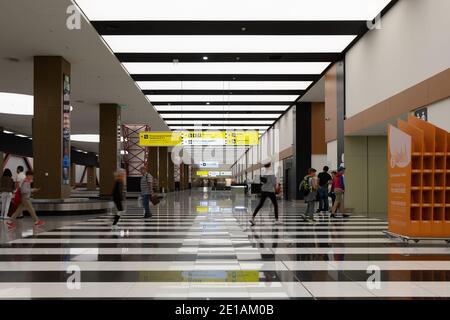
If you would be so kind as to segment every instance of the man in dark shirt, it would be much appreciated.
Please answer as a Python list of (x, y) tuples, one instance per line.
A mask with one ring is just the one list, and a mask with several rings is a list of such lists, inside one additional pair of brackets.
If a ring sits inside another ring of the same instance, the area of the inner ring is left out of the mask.
[(318, 198), (319, 196), (319, 208), (317, 211), (318, 213), (323, 212), (328, 212), (329, 210), (328, 193), (328, 187), (332, 179), (331, 175), (328, 173), (329, 169), (329, 167), (324, 165), (323, 172), (319, 173), (318, 177), (319, 181)]

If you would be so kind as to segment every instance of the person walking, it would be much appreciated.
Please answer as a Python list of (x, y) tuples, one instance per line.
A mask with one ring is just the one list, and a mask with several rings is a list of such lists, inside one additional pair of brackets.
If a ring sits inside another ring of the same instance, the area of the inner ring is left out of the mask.
[(331, 177), (332, 177), (329, 189), (329, 197), (331, 198), (332, 202), (331, 207), (333, 207), (336, 199), (336, 196), (334, 192), (333, 183), (334, 177), (336, 176), (337, 172), (338, 171), (335, 170), (331, 171)]
[[(25, 179), (26, 177), (23, 166), (18, 166), (16, 169), (16, 173), (15, 190), (17, 190), (21, 185)], [(18, 219), (22, 219), (23, 217), (23, 213), (20, 213), (19, 217), (18, 215)]]
[(314, 211), (315, 203), (317, 196), (318, 184), (316, 174), (317, 170), (313, 168), (309, 168), (311, 169), (308, 169), (308, 174), (304, 177), (304, 181), (308, 184), (309, 188), (309, 192), (304, 198), (304, 199), (307, 204), (306, 210), (304, 215), (303, 217), (305, 221), (315, 221), (314, 216)]
[(252, 226), (256, 225), (255, 218), (257, 214), (264, 204), (265, 200), (268, 198), (270, 199), (274, 207), (275, 217), (275, 224), (278, 225), (283, 224), (279, 221), (278, 212), (278, 206), (275, 191), (276, 186), (277, 182), (275, 175), (269, 171), (271, 167), (271, 163), (267, 163), (264, 167), (267, 175), (261, 176), (261, 182), (263, 183), (261, 189), (261, 198), (259, 203), (255, 209), (251, 219), (249, 221)]
[(44, 225), (44, 222), (38, 218), (34, 209), (31, 202), (31, 197), (32, 193), (39, 190), (38, 188), (31, 188), (31, 184), (33, 183), (33, 171), (27, 171), (25, 180), (22, 183), (20, 187), (21, 197), (21, 201), (16, 210), (11, 217), (11, 221), (7, 222), (8, 227), (12, 229), (16, 227), (16, 220), (19, 214), (20, 214), (25, 210), (29, 212), (32, 217), (35, 226), (40, 226)]
[(149, 205), (151, 194), (152, 196), (153, 190), (153, 178), (152, 176), (145, 167), (141, 167), (141, 172), (142, 176), (140, 182), (141, 195), (144, 209), (144, 218), (151, 218), (152, 214), (151, 214)]
[(344, 198), (345, 188), (344, 179), (345, 169), (344, 167), (340, 167), (337, 173), (333, 179), (333, 183), (332, 188), (336, 196), (336, 199), (332, 209), (330, 217), (335, 219), (336, 215), (336, 212), (339, 206), (339, 211), (342, 215), (344, 217), (348, 217), (349, 215), (345, 213)]
[(126, 199), (125, 194), (125, 187), (124, 189), (126, 178), (126, 171), (123, 169), (119, 169), (115, 174), (115, 182), (112, 195), (113, 197), (113, 201), (116, 207), (117, 212), (116, 213), (114, 217), (113, 226), (116, 226), (119, 221), (122, 214), (125, 210), (124, 209), (123, 201)]
[(1, 209), (2, 218), (5, 219), (8, 217), (8, 214), (12, 197), (15, 187), (15, 183), (13, 179), (12, 178), (12, 174), (11, 170), (7, 169), (5, 169), (2, 176), (0, 180), (0, 186), (1, 200), (2, 204)]
[(322, 171), (318, 176), (318, 185), (319, 183), (318, 189), (319, 207), (317, 211), (317, 213), (324, 212), (328, 212), (329, 210), (328, 190), (330, 185), (332, 181), (332, 177), (331, 176), (328, 172), (329, 171), (329, 167), (328, 166), (324, 166)]

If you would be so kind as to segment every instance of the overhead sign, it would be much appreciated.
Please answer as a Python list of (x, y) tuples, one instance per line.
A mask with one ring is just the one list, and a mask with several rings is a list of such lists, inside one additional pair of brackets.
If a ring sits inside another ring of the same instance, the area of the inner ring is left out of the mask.
[(182, 143), (182, 136), (180, 132), (140, 132), (140, 143), (139, 141), (140, 146), (148, 147), (151, 146), (174, 146), (178, 145)]
[(197, 176), (204, 177), (210, 177), (227, 176), (232, 176), (232, 172), (230, 171), (197, 171), (196, 174)]
[(165, 146), (188, 145), (196, 146), (201, 145), (230, 145), (228, 146), (237, 145), (241, 146), (248, 145), (258, 145), (259, 139), (258, 131), (183, 131), (179, 132), (140, 132), (140, 146)]
[(204, 168), (219, 168), (219, 163), (217, 162), (203, 162), (199, 164), (199, 167)]

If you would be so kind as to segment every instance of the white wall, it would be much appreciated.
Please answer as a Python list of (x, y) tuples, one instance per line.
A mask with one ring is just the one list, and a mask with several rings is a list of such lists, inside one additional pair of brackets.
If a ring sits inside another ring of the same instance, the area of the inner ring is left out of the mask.
[(450, 132), (450, 98), (437, 102), (431, 105), (427, 106), (428, 110), (428, 122), (429, 122), (449, 132)]
[(328, 165), (329, 166), (331, 170), (333, 170), (337, 169), (337, 144), (337, 140), (333, 140), (335, 141), (328, 142), (327, 145), (327, 156), (326, 165)]
[(316, 169), (318, 172), (322, 171), (322, 169), (325, 165), (329, 165), (327, 159), (327, 155), (317, 154), (313, 154), (311, 157), (311, 167)]
[(450, 10), (450, 0), (401, 0), (381, 19), (381, 29), (369, 31), (346, 55), (346, 111), (348, 118), (450, 67), (450, 42), (449, 38), (450, 22), (449, 14)]

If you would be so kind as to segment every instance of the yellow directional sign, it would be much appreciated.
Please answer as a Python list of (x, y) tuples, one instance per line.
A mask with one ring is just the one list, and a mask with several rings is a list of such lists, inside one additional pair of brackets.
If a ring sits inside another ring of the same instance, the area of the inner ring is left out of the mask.
[(181, 132), (140, 132), (140, 146), (166, 146), (187, 145), (241, 145), (239, 146), (248, 145), (258, 145), (259, 139), (258, 131), (183, 131)]
[(182, 143), (182, 136), (180, 132), (140, 132), (140, 146), (175, 146)]
[(259, 135), (257, 131), (229, 131), (231, 132), (227, 132), (227, 136), (226, 145), (258, 145)]

